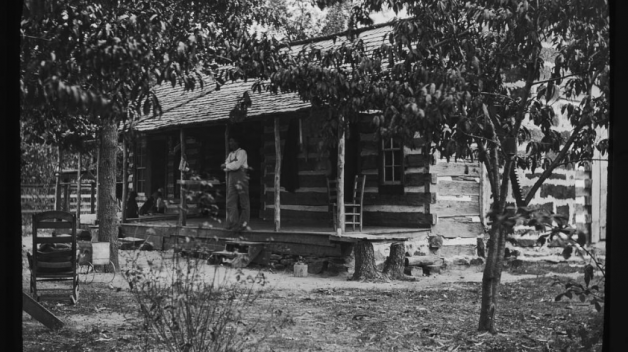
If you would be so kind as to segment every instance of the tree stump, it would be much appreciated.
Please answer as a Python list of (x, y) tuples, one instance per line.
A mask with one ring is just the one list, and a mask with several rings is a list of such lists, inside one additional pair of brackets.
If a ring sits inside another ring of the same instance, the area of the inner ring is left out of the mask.
[(384, 281), (385, 277), (376, 269), (374, 253), (374, 249), (372, 243), (366, 240), (361, 240), (356, 243), (354, 248), (355, 260), (355, 272), (350, 280), (361, 281)]
[(392, 280), (417, 281), (417, 279), (411, 276), (404, 273), (405, 265), (405, 245), (401, 242), (396, 242), (391, 244), (390, 253), (384, 264), (383, 273), (386, 277)]

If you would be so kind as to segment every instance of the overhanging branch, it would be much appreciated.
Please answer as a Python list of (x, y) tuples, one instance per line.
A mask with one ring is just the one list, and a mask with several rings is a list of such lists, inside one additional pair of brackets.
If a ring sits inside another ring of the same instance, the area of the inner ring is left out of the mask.
[(534, 184), (526, 196), (524, 200), (524, 206), (527, 206), (534, 196), (536, 192), (544, 182), (551, 174), (555, 168), (562, 164), (564, 158), (571, 147), (581, 129), (588, 123), (588, 119), (584, 119), (575, 129), (567, 141), (564, 146), (548, 168), (544, 170), (544, 171), (539, 178)]

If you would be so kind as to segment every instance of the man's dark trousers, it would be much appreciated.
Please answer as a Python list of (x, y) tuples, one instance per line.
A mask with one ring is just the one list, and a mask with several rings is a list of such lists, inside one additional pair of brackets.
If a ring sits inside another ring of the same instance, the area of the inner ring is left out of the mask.
[[(239, 170), (227, 172), (227, 196), (226, 200), (227, 220), (227, 228), (238, 228), (242, 226), (246, 226), (250, 220), (249, 182), (248, 174), (242, 169)], [(239, 205), (240, 211), (237, 209)]]

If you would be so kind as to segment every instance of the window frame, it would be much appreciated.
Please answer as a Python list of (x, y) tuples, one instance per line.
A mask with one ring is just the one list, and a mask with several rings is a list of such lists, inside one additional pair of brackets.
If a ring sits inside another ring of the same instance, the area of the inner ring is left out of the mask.
[(133, 177), (138, 195), (146, 194), (147, 165), (147, 146), (146, 139), (142, 138), (138, 146), (138, 151), (136, 155), (135, 162), (135, 168), (137, 177)]
[[(378, 190), (380, 194), (404, 194), (405, 180), (405, 159), (404, 144), (392, 137), (386, 139), (379, 137), (379, 163), (379, 185)], [(392, 167), (393, 180), (386, 180), (386, 167)], [(401, 173), (398, 180), (395, 180), (395, 169), (399, 166)], [(387, 165), (387, 155), (392, 155), (392, 165)], [(399, 152), (400, 156), (400, 160), (398, 164), (394, 153)], [(398, 147), (393, 146), (397, 142)]]

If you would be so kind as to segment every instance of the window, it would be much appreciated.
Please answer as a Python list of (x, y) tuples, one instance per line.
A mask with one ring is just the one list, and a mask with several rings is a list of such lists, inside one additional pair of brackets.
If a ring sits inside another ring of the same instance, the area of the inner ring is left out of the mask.
[(139, 150), (137, 154), (136, 166), (137, 164), (136, 173), (137, 174), (136, 183), (137, 189), (135, 190), (139, 193), (146, 193), (145, 185), (146, 181), (146, 164), (147, 160), (146, 149), (146, 140), (142, 139), (139, 144)]
[(379, 189), (380, 193), (391, 194), (403, 194), (404, 178), (404, 160), (403, 145), (399, 142), (392, 138), (387, 139), (382, 139), (380, 147), (380, 166), (379, 171), (380, 181), (380, 185)]

